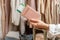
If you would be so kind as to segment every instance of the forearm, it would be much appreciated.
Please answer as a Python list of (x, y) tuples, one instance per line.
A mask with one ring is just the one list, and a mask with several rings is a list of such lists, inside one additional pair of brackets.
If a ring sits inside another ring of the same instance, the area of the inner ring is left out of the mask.
[(45, 23), (44, 24), (40, 24), (42, 25), (38, 24), (37, 28), (48, 30), (49, 30), (49, 25)]
[(47, 30), (49, 30), (49, 24), (45, 24), (43, 27)]

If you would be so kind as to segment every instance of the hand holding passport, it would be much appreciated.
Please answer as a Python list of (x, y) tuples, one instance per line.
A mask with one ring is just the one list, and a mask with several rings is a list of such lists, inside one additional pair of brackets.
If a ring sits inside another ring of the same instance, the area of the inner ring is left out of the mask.
[[(29, 6), (27, 5), (25, 9), (23, 10), (22, 15), (23, 16), (29, 20), (30, 20), (30, 23), (38, 28), (45, 29), (46, 29), (46, 30), (50, 28), (47, 26), (50, 26), (42, 21), (40, 21), (40, 14), (35, 10)], [(32, 20), (33, 19), (35, 20)]]
[(23, 10), (22, 15), (23, 16), (29, 20), (32, 19), (38, 19), (39, 21), (40, 17), (40, 14), (35, 10), (28, 5), (27, 5), (25, 9)]

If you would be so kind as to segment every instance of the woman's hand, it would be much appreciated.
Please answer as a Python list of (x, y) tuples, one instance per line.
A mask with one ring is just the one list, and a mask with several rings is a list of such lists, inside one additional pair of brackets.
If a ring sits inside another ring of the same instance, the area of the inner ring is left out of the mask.
[(31, 18), (30, 22), (33, 26), (34, 27), (42, 29), (44, 29), (48, 30), (49, 29), (49, 25), (40, 20), (32, 19)]

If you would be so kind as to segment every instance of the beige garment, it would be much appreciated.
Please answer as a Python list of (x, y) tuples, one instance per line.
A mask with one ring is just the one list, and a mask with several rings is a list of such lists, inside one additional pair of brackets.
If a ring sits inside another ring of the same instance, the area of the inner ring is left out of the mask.
[(60, 13), (59, 15), (59, 24), (60, 22)]
[(37, 10), (40, 16), (39, 20), (40, 19), (41, 21), (41, 16), (40, 5), (40, 0), (37, 0)]
[(5, 24), (6, 26), (6, 33), (8, 33), (9, 29), (9, 25), (10, 15), (10, 10), (11, 12), (10, 8), (11, 10), (10, 5), (10, 0), (5, 0), (5, 14), (6, 20)]
[(46, 23), (49, 23), (47, 24), (51, 23), (51, 17), (50, 6), (50, 0), (47, 0), (47, 2), (45, 11), (44, 15), (45, 13), (45, 17)]
[(51, 11), (53, 12), (52, 15), (53, 13), (52, 17), (53, 15), (52, 19), (52, 23), (55, 23), (56, 25), (56, 7), (55, 0), (52, 1), (52, 6), (53, 10)]
[(2, 14), (1, 4), (1, 0), (0, 3), (0, 40), (2, 37), (2, 23), (1, 25), (2, 21), (1, 22), (2, 18), (1, 20), (2, 16), (1, 18)]
[(15, 25), (19, 25), (20, 15), (21, 14), (16, 12), (16, 7), (20, 4), (19, 0), (11, 0), (11, 4), (12, 14), (12, 23)]
[[(2, 9), (1, 9), (1, 4), (0, 4), (0, 32), (2, 31), (2, 27), (1, 27), (2, 25), (1, 25), (1, 18), (3, 18), (1, 17), (2, 16)], [(1, 2), (0, 2), (1, 3)]]
[(42, 7), (42, 13), (44, 13), (44, 7), (45, 9), (44, 4), (44, 0), (41, 0), (42, 4), (41, 7), (42, 5), (41, 9)]
[(35, 0), (31, 0), (30, 6), (34, 9), (36, 10), (36, 7)]
[[(24, 34), (25, 30), (25, 22), (27, 19), (22, 16), (21, 15), (20, 13), (20, 20), (21, 18), (20, 23), (20, 28), (21, 34)], [(20, 3), (25, 3), (27, 1), (25, 0), (20, 0)]]
[(20, 30), (21, 30), (21, 34), (24, 34), (25, 30), (25, 25), (26, 17), (25, 19), (22, 15), (21, 17), (21, 21), (20, 25), (21, 23)]
[(6, 29), (5, 22), (5, 6), (4, 8), (5, 4), (4, 6), (4, 0), (2, 0), (2, 30), (3, 38), (4, 38), (6, 34), (6, 30), (4, 29)]
[(52, 17), (52, 21), (54, 24), (58, 24), (59, 22), (59, 18), (58, 7), (58, 3), (56, 1), (58, 0), (52, 0), (53, 4), (52, 2), (52, 9), (53, 7), (52, 13), (53, 11), (52, 15), (53, 13)]
[(57, 0), (57, 25), (59, 22), (59, 20), (60, 16), (59, 18), (60, 10), (60, 0)]
[(26, 0), (28, 5), (29, 5), (36, 10), (36, 7), (35, 0)]
[[(22, 15), (21, 17), (21, 13), (19, 13), (16, 11), (18, 6), (21, 4), (19, 3), (25, 3), (25, 0), (11, 0), (11, 4), (12, 12), (12, 23), (17, 26), (20, 25), (21, 34), (24, 34), (25, 30), (25, 26), (24, 23), (25, 25), (25, 20), (26, 20)], [(20, 21), (20, 19), (21, 19), (21, 20)], [(19, 25), (19, 23), (20, 23), (20, 24)]]
[(39, 13), (40, 15), (40, 0), (37, 0), (37, 10)]

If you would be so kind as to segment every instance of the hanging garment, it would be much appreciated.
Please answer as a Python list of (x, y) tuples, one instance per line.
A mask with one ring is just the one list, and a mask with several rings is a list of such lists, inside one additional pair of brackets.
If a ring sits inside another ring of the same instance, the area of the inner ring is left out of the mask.
[(60, 8), (60, 0), (57, 0), (57, 25), (59, 22), (59, 20), (60, 16), (59, 18), (60, 10), (59, 12)]
[(21, 17), (21, 24), (20, 28), (22, 36), (25, 32), (25, 25), (26, 17), (25, 19), (22, 15)]
[(34, 9), (36, 10), (35, 0), (31, 0), (30, 6)]
[(19, 6), (19, 3), (20, 5), (19, 0), (11, 0), (11, 4), (12, 14), (12, 23), (15, 25), (19, 25), (20, 13), (18, 13), (16, 12), (16, 8), (17, 4), (16, 6), (17, 2), (16, 4), (17, 1)]
[(31, 6), (32, 8), (36, 10), (35, 0), (28, 0), (27, 4)]
[(1, 18), (2, 14), (1, 3), (0, 1), (0, 32), (2, 32), (2, 27), (1, 20), (2, 16)]
[(1, 18), (2, 14), (2, 10), (1, 7), (2, 9), (1, 4), (1, 0), (0, 2), (0, 40), (1, 40), (2, 36), (2, 23), (1, 25), (2, 21), (1, 22), (2, 18), (1, 20), (2, 16)]
[(52, 14), (53, 14), (52, 17), (52, 22), (53, 24), (57, 24), (57, 19), (58, 21), (57, 17), (58, 13), (57, 15), (57, 6), (56, 1), (58, 0), (52, 0), (52, 9), (53, 7)]
[(40, 0), (37, 0), (37, 10), (40, 16), (40, 20), (41, 20), (41, 16), (40, 7)]
[(41, 4), (42, 8), (41, 6), (42, 10), (42, 13), (44, 13), (44, 0), (41, 0), (42, 6)]
[(5, 21), (6, 27), (6, 33), (7, 33), (9, 29), (9, 25), (10, 17), (10, 8), (11, 10), (10, 5), (10, 0), (5, 0), (5, 10), (6, 22)]
[[(27, 19), (22, 16), (21, 15), (20, 13), (20, 29), (22, 36), (25, 32), (25, 22)], [(27, 1), (25, 0), (20, 0), (20, 3), (24, 3), (27, 4), (25, 2)]]
[(39, 13), (40, 15), (40, 0), (37, 0), (37, 10)]
[[(44, 11), (45, 18), (45, 22), (49, 24), (49, 22), (50, 24), (52, 20), (51, 17), (50, 6), (50, 0), (47, 0), (45, 3), (45, 13)], [(46, 4), (46, 2), (47, 2), (47, 3)]]
[(20, 17), (20, 12), (19, 14), (16, 10), (18, 6), (19, 6), (21, 2), (20, 1), (22, 0), (11, 0), (11, 4), (12, 12), (12, 22), (13, 24), (18, 26), (19, 25)]
[[(12, 12), (12, 23), (17, 26), (20, 25), (21, 35), (22, 33), (23, 35), (25, 30), (24, 21), (25, 21), (24, 17), (21, 16), (20, 13), (18, 13), (16, 9), (17, 9), (17, 8), (20, 4), (21, 3), (25, 3), (25, 0), (11, 0), (11, 4)], [(22, 20), (20, 20), (20, 19), (21, 19)], [(20, 21), (20, 24), (19, 23)]]
[(60, 13), (59, 15), (59, 24), (60, 22)]
[(2, 8), (1, 6), (2, 10), (2, 19), (1, 17), (2, 21), (1, 19), (2, 23), (2, 31), (3, 39), (5, 37), (6, 33), (6, 27), (5, 23), (6, 25), (5, 20), (5, 4), (4, 6), (5, 2), (6, 1), (2, 0)]

